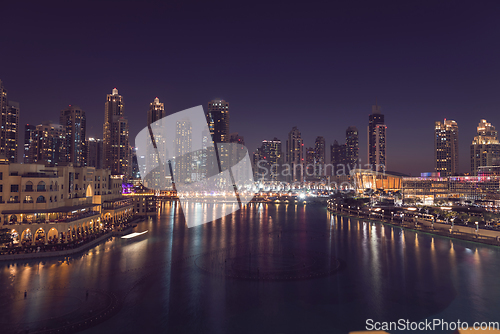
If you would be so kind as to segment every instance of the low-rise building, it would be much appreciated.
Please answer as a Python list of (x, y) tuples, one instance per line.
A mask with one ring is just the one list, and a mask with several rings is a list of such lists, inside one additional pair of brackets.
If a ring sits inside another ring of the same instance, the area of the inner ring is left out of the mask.
[[(88, 235), (99, 232), (109, 224), (113, 225), (121, 222), (133, 215), (132, 202), (128, 199), (123, 197), (121, 193), (121, 180), (111, 175), (110, 171), (91, 167), (56, 166), (50, 167), (40, 164), (0, 164), (0, 224), (10, 229), (15, 243), (26, 243), (30, 244), (41, 243), (65, 243), (84, 238)], [(116, 202), (121, 203), (115, 208)]]

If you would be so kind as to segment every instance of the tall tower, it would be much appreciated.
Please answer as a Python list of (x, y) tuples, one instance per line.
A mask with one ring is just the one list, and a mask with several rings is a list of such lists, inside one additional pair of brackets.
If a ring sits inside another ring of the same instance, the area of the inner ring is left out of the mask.
[(164, 108), (164, 103), (160, 103), (158, 98), (157, 96), (151, 104), (150, 102), (150, 107), (147, 114), (147, 125), (149, 125), (153, 123), (166, 116), (166, 114)]
[(286, 154), (288, 167), (290, 168), (290, 175), (288, 178), (290, 182), (303, 182), (303, 161), (304, 163), (303, 154), (303, 141), (301, 137), (301, 133), (295, 125), (288, 135)]
[(263, 140), (261, 147), (259, 151), (261, 154), (260, 160), (266, 162), (260, 166), (267, 168), (267, 175), (264, 177), (268, 180), (279, 181), (279, 176), (281, 168), (282, 162), (282, 144), (280, 140), (275, 137), (273, 140)]
[(192, 123), (188, 120), (178, 120), (176, 124), (176, 134), (174, 166), (174, 181), (177, 183), (191, 183), (191, 170), (193, 158), (192, 145)]
[(350, 169), (354, 169), (357, 165), (359, 156), (359, 142), (358, 131), (355, 126), (349, 126), (346, 131), (346, 163)]
[(438, 121), (435, 122), (435, 171), (440, 173), (441, 176), (445, 176), (456, 175), (458, 170), (458, 124), (453, 120), (444, 119), (444, 122)]
[(207, 122), (209, 126), (210, 132), (214, 143), (228, 142), (229, 138), (229, 103), (223, 100), (213, 100), (208, 103)]
[(477, 175), (478, 171), (478, 167), (485, 166), (493, 166), (500, 165), (500, 143), (498, 139), (498, 134), (494, 126), (493, 126), (484, 119), (481, 119), (477, 128), (477, 134), (474, 138), (470, 147), (471, 157), (471, 175)]
[(27, 164), (33, 163), (32, 158), (32, 154), (30, 153), (30, 149), (32, 141), (34, 141), (34, 134), (36, 129), (36, 125), (27, 124), (25, 125), (24, 144), (24, 163)]
[[(230, 161), (228, 146), (224, 145), (217, 145), (217, 143), (224, 143), (229, 142), (229, 103), (223, 100), (213, 100), (208, 103), (208, 111), (206, 115), (210, 133), (214, 143), (218, 149), (219, 162), (222, 170), (229, 168)], [(208, 154), (212, 154), (209, 149)]]
[(103, 146), (104, 156), (103, 167), (110, 170), (115, 175), (125, 175), (128, 171), (130, 154), (128, 121), (123, 114), (123, 109), (124, 105), (122, 96), (118, 94), (118, 90), (114, 87), (112, 94), (108, 94), (105, 106), (105, 115), (103, 129)]
[(19, 127), (19, 103), (11, 101), (8, 101), (5, 116), (5, 122), (6, 123), (2, 124), (3, 128), (3, 133), (5, 145), (4, 149), (5, 151), (5, 156), (9, 162), (14, 163), (18, 163), (18, 149)]
[(7, 92), (4, 87), (2, 82), (0, 79), (0, 157), (5, 157), (6, 155), (6, 150), (5, 152), (6, 144), (5, 132), (6, 124), (6, 116), (8, 104), (7, 96)]
[(381, 108), (377, 105), (372, 105), (372, 114), (369, 115), (368, 136), (368, 162), (372, 167), (373, 171), (384, 171), (386, 168), (386, 130), (385, 119), (383, 114), (381, 114)]
[(87, 165), (86, 124), (86, 118), (85, 111), (81, 110), (78, 106), (69, 105), (66, 109), (61, 110), (60, 115), (60, 123), (63, 127), (65, 132), (65, 158), (66, 162), (73, 163), (74, 166), (83, 166)]
[(331, 162), (332, 168), (331, 175), (335, 175), (339, 176), (344, 174), (341, 173), (347, 173), (347, 170), (345, 169), (346, 157), (346, 144), (339, 144), (337, 140), (335, 140), (333, 144), (330, 146), (331, 156)]
[(325, 173), (324, 168), (326, 168), (325, 164), (326, 158), (326, 154), (325, 149), (326, 143), (324, 137), (320, 136), (318, 136), (315, 141), (314, 156), (314, 175), (316, 179), (318, 179), (322, 177)]
[(7, 100), (7, 92), (4, 87), (2, 82), (0, 79), (0, 153), (0, 157), (4, 158), (11, 163), (16, 163), (18, 160), (18, 143), (19, 121), (19, 103)]

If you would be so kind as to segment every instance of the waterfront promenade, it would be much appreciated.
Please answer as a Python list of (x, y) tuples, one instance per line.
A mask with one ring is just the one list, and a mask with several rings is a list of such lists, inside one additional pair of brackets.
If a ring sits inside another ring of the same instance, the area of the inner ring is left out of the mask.
[(328, 211), (334, 213), (373, 221), (377, 221), (394, 226), (403, 228), (442, 236), (446, 237), (492, 245), (496, 246), (500, 246), (500, 231), (484, 229), (477, 229), (473, 227), (437, 223), (418, 218), (409, 217), (407, 218), (403, 216), (403, 218), (388, 217), (383, 214), (376, 211), (367, 210), (362, 208), (350, 208), (329, 203), (327, 207)]

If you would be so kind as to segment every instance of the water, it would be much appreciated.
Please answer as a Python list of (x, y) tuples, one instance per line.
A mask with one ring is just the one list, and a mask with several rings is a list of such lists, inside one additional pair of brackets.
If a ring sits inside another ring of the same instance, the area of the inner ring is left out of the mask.
[[(497, 281), (500, 276), (500, 248), (428, 235), (377, 223), (332, 215), (321, 205), (300, 206), (255, 204), (215, 222), (188, 229), (181, 219), (178, 204), (165, 201), (158, 215), (139, 224), (135, 230), (149, 232), (131, 240), (119, 239), (110, 240), (76, 257), (0, 264), (0, 326), (8, 331), (35, 330), (57, 326), (83, 328), (86, 333), (116, 332), (121, 333), (338, 333), (365, 329), (366, 320), (383, 321), (438, 319), (449, 321), (500, 321), (500, 290)], [(79, 326), (78, 321), (89, 322)]]

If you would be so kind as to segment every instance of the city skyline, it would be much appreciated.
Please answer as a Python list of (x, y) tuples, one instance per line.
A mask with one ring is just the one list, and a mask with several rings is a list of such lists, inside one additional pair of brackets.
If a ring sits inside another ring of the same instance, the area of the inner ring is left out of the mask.
[[(156, 120), (169, 114), (169, 113), (165, 111), (164, 104), (159, 102), (159, 98), (155, 97), (152, 102), (149, 103), (149, 109), (145, 108), (142, 116), (147, 118), (146, 125), (152, 120)], [(472, 154), (472, 148), (469, 148), (469, 152), (466, 154), (459, 154), (459, 162), (457, 166), (456, 174), (468, 174), (473, 175), (477, 173), (477, 169), (474, 168), (474, 160)], [(17, 161), (22, 162), (26, 161), (27, 148), (27, 144), (25, 136), (29, 133), (26, 128), (24, 132), (19, 128), (18, 132), (23, 132), (22, 137), (17, 133), (18, 148), (16, 152), (18, 157)], [(230, 103), (220, 99), (215, 99), (207, 102), (205, 105), (209, 105), (206, 112), (209, 126), (213, 128), (214, 122), (210, 122), (209, 116), (214, 109), (211, 109), (214, 102), (223, 102), (224, 106), (228, 107)], [(227, 120), (221, 119), (221, 121), (225, 124), (223, 129), (218, 129), (217, 132), (224, 133), (224, 140), (229, 141), (229, 135), (236, 132), (229, 129), (229, 116), (227, 116)], [(78, 111), (83, 114), (83, 123), (85, 123), (85, 111), (77, 105), (69, 105), (69, 106), (61, 110), (60, 123), (62, 123), (62, 116), (63, 112), (73, 112)], [(86, 147), (88, 139), (102, 139), (103, 135), (99, 136), (85, 135), (87, 139), (82, 142), (83, 148), (80, 153), (84, 162), (87, 158)], [(432, 171), (437, 171), (435, 166), (436, 160), (435, 155), (432, 160), (434, 164), (433, 168), (426, 170), (420, 170), (413, 173), (411, 172), (396, 170), (394, 171), (405, 173), (409, 175), (417, 175), (420, 173)], [(370, 115), (370, 119), (371, 120), (374, 114), (381, 114), (382, 118), (381, 122), (385, 124), (384, 117), (385, 115), (381, 113), (381, 107), (377, 104), (372, 106), (372, 112)], [(349, 131), (356, 131), (357, 141), (359, 141), (359, 135), (356, 126), (352, 125), (349, 125), (346, 131), (346, 140), (349, 140)], [(357, 151), (355, 155), (362, 156), (358, 153), (366, 148), (366, 153), (369, 157), (369, 146), (358, 145), (358, 147), (353, 150)], [(17, 118), (19, 118), (23, 111), (19, 112), (19, 102), (8, 101), (16, 107)], [(304, 163), (307, 154), (308, 144), (305, 144), (304, 138), (302, 138), (303, 146), (304, 146), (302, 154), (304, 158)], [(46, 120), (41, 122), (38, 126), (49, 125), (47, 124), (58, 125), (60, 124)], [(325, 145), (329, 147), (337, 142), (337, 136), (335, 136), (332, 142), (325, 141)], [(331, 156), (332, 152), (331, 153), (332, 148), (329, 149), (330, 156), (325, 152), (325, 161), (333, 161)], [(108, 94), (108, 98), (113, 95), (117, 95), (122, 99), (122, 96), (118, 94), (117, 88), (113, 88), (112, 94)], [(345, 156), (343, 163), (348, 163), (351, 165), (354, 160)], [(368, 158), (366, 162), (360, 157), (361, 165), (356, 168), (363, 168), (368, 162)], [(249, 149), (249, 152), (258, 153), (260, 146), (256, 146), (253, 150)], [(315, 147), (317, 139), (321, 137), (324, 140), (323, 136), (317, 136), (315, 140), (310, 145), (311, 147)], [(74, 158), (70, 156), (64, 157), (68, 162), (72, 162)], [(123, 114), (124, 105), (122, 100), (119, 112)], [(74, 139), (68, 138), (64, 140), (69, 143), (78, 141)], [(83, 136), (85, 134), (86, 126), (84, 125), (80, 130)], [(460, 136), (461, 140), (459, 140), (458, 150), (460, 153), (460, 142), (466, 141)], [(26, 127), (34, 127), (33, 123), (28, 123), (23, 126)], [(469, 166), (467, 166), (460, 160), (465, 160), (468, 159)], [(471, 141), (474, 143), (477, 139), (477, 132)], [(2, 86), (3, 94), (6, 95), (6, 90), (4, 86)], [(486, 166), (489, 164), (480, 164), (476, 163), (476, 166)], [(105, 120), (108, 107), (106, 103), (105, 112)], [(478, 120), (481, 127), (481, 122), (487, 122), (483, 119)], [(129, 143), (132, 148), (134, 143), (130, 141), (130, 135), (129, 138)], [(368, 133), (370, 130), (370, 122), (369, 120), (368, 125)], [(132, 161), (130, 160), (129, 166), (126, 168), (130, 169)], [(72, 130), (67, 131), (71, 137)], [(434, 143), (434, 155), (436, 148), (436, 143)], [(255, 138), (251, 138), (250, 142), (255, 141)], [(310, 137), (311, 135), (307, 133), (306, 137)], [(222, 137), (217, 139), (222, 142)], [(131, 153), (129, 153), (129, 157), (131, 160)], [(491, 126), (491, 123), (487, 123), (488, 126)], [(394, 170), (389, 167), (387, 170)], [(499, 163), (494, 163), (491, 165), (496, 165)], [(226, 115), (230, 115), (228, 111)], [(125, 118), (125, 122), (127, 122), (127, 118)], [(480, 131), (478, 127), (476, 131)], [(17, 126), (22, 126), (22, 123)], [(494, 161), (499, 160), (495, 158)], [(350, 163), (346, 160), (352, 161)], [(6, 105), (10, 107), (10, 104)], [(464, 127), (460, 127), (461, 130)], [(273, 138), (279, 138), (275, 136)], [(436, 121), (434, 121), (435, 125)], [(489, 157), (488, 161), (490, 161)]]

